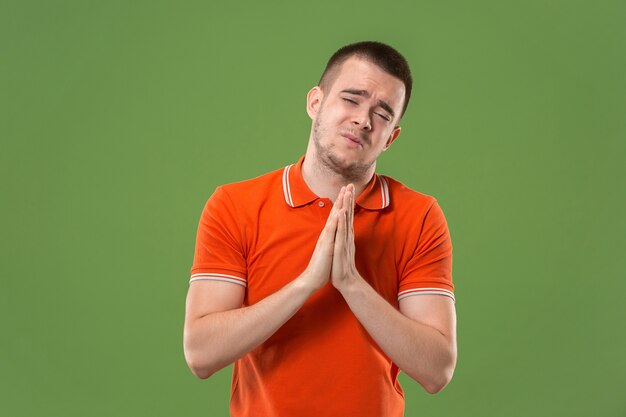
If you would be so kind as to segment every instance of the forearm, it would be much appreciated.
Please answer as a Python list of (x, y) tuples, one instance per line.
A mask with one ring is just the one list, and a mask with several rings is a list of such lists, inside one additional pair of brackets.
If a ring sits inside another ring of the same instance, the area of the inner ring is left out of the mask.
[(192, 371), (200, 378), (206, 378), (238, 359), (265, 341), (293, 316), (304, 303), (316, 290), (299, 277), (275, 293), (253, 305), (236, 309), (211, 313), (202, 317), (187, 321), (184, 332), (184, 340), (185, 356)]
[(452, 376), (456, 362), (456, 342), (436, 329), (407, 317), (384, 300), (364, 279), (360, 278), (341, 289), (342, 294), (355, 316), (380, 347), (402, 371), (422, 385), (430, 393), (436, 393), (445, 387)]

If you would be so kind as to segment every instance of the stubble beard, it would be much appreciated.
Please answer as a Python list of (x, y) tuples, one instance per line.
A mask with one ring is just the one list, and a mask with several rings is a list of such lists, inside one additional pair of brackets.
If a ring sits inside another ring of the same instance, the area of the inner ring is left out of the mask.
[(330, 143), (325, 146), (322, 143), (322, 138), (328, 137), (328, 131), (322, 126), (322, 113), (321, 107), (313, 124), (313, 141), (315, 146), (318, 162), (327, 170), (340, 176), (348, 182), (355, 182), (364, 178), (368, 171), (374, 163), (375, 159), (368, 163), (357, 160), (350, 162), (344, 162), (334, 151), (335, 143)]

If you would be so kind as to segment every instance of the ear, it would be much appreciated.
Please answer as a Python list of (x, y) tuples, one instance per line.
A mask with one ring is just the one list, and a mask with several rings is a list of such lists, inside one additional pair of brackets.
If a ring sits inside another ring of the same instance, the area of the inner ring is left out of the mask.
[(322, 90), (319, 86), (315, 86), (308, 92), (307, 97), (307, 112), (309, 116), (312, 120), (315, 120), (324, 95)]
[(399, 126), (395, 126), (390, 135), (382, 150), (385, 151), (389, 148), (394, 141), (398, 138), (401, 132), (401, 127)]

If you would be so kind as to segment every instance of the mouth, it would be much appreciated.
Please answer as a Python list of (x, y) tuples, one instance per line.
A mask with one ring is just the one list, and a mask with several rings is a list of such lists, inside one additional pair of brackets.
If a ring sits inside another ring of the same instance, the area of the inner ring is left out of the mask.
[(348, 145), (355, 147), (363, 148), (363, 141), (357, 136), (351, 133), (347, 132), (345, 132), (341, 133), (342, 138), (343, 136), (347, 141)]

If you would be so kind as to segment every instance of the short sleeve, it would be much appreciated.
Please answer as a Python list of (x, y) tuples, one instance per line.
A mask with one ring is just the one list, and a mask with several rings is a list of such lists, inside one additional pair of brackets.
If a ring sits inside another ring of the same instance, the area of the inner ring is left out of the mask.
[(454, 288), (452, 280), (452, 247), (450, 235), (445, 217), (436, 199), (427, 211), (422, 222), (418, 240), (412, 255), (404, 267), (400, 280), (399, 287), (398, 300), (412, 295), (429, 294), (443, 295), (454, 299)]
[(241, 234), (234, 204), (222, 186), (217, 188), (213, 195), (207, 201), (202, 212), (197, 231), (194, 257), (191, 272), (190, 282), (198, 280), (213, 280), (224, 281), (245, 286), (247, 285), (247, 271)]

